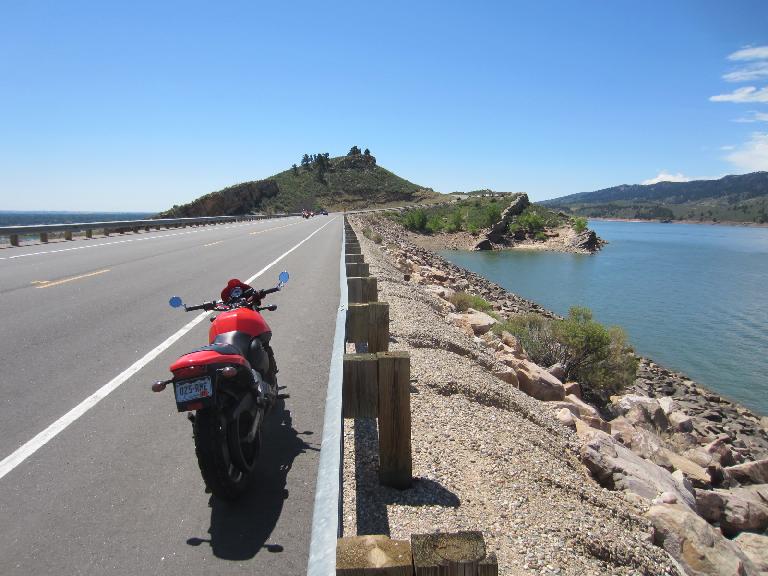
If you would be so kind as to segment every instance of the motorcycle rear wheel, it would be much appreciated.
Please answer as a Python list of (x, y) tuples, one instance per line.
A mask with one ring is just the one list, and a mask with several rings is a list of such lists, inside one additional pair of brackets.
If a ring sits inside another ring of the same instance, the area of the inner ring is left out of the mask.
[(206, 486), (214, 495), (222, 499), (232, 501), (237, 499), (247, 490), (252, 475), (243, 473), (233, 462), (228, 448), (226, 419), (217, 411), (210, 408), (196, 412), (193, 429), (196, 453), (199, 467)]

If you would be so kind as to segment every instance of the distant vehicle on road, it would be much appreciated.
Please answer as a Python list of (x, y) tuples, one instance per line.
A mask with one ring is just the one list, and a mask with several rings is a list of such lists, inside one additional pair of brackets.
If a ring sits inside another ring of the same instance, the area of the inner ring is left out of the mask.
[(319, 212), (320, 215), (326, 215), (327, 217), (328, 213), (327, 210), (323, 209), (322, 208)]

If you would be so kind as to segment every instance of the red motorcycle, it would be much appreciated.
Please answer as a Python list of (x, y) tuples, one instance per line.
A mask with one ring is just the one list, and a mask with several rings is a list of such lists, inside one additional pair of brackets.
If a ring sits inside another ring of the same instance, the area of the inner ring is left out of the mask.
[(153, 392), (161, 392), (169, 384), (173, 384), (178, 412), (196, 412), (188, 415), (193, 425), (193, 434), (198, 462), (206, 487), (215, 495), (226, 500), (236, 500), (247, 488), (260, 451), (262, 423), (278, 397), (277, 368), (270, 342), (272, 333), (260, 312), (277, 310), (275, 305), (261, 307), (261, 301), (266, 295), (279, 291), (289, 278), (288, 272), (282, 271), (276, 288), (257, 290), (235, 279), (230, 280), (220, 295), (222, 299), (188, 307), (175, 295), (168, 303), (175, 308), (183, 307), (187, 311), (203, 310), (220, 312), (210, 320), (209, 344), (185, 354), (169, 367), (174, 376), (168, 380), (155, 382), (152, 387)]

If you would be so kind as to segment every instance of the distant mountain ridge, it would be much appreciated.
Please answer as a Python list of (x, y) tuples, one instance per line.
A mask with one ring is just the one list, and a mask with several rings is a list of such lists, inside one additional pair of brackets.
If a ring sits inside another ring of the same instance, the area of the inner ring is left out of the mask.
[(410, 182), (377, 165), (376, 159), (367, 149), (363, 152), (355, 145), (347, 155), (331, 158), (328, 153), (304, 154), (299, 165), (295, 164), (289, 169), (264, 179), (237, 184), (205, 195), (184, 205), (176, 206), (158, 215), (162, 217), (191, 217), (213, 215), (233, 215), (260, 212), (295, 212), (304, 209), (357, 209), (396, 203), (412, 203), (435, 198), (441, 196), (432, 190)]
[(768, 223), (768, 172), (755, 172), (743, 175), (731, 175), (715, 180), (702, 180), (686, 182), (663, 182), (647, 185), (622, 185), (591, 192), (583, 192), (541, 202), (545, 205), (574, 215), (597, 217), (713, 221), (754, 222)]

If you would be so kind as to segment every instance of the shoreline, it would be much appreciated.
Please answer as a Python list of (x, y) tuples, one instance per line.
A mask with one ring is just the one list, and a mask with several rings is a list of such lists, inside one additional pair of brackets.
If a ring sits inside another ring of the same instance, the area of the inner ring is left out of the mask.
[[(715, 391), (711, 390), (680, 372), (656, 363), (653, 359), (637, 355), (641, 362), (635, 382), (624, 393), (639, 393), (653, 397), (670, 395), (664, 391), (677, 391), (688, 406), (698, 414), (705, 414), (704, 419), (712, 423), (701, 425), (702, 431), (708, 431), (715, 436), (728, 432), (728, 426), (745, 420), (745, 416), (753, 418), (758, 427), (768, 427), (768, 415), (761, 414)], [(432, 261), (430, 265), (445, 270), (449, 273), (468, 280), (467, 284), (476, 288), (476, 293), (494, 305), (494, 309), (503, 316), (519, 313), (532, 312), (551, 318), (562, 318), (558, 314), (537, 303), (510, 292), (501, 286), (478, 274), (451, 263), (440, 255), (431, 247), (425, 247), (413, 241), (413, 237), (423, 236), (408, 231), (398, 225), (398, 230), (413, 247), (417, 257)], [(754, 449), (753, 459), (768, 458), (768, 434), (749, 449), (750, 454)], [(652, 378), (644, 377), (641, 370), (643, 366), (650, 367)], [(739, 436), (751, 434), (747, 431), (736, 434)], [(741, 428), (748, 431), (748, 425)], [(714, 414), (707, 413), (714, 409)]]
[[(556, 228), (548, 229), (548, 238), (544, 241), (528, 239), (516, 241), (506, 236), (501, 243), (493, 242), (491, 250), (477, 250), (476, 246), (483, 238), (482, 234), (473, 235), (467, 232), (456, 232), (452, 233), (442, 232), (435, 234), (422, 234), (403, 229), (404, 233), (410, 242), (419, 247), (434, 252), (442, 250), (481, 251), (541, 251), (590, 255), (596, 254), (608, 242), (596, 236), (598, 249), (592, 250), (578, 246), (573, 242), (580, 237), (569, 225)], [(586, 232), (592, 232), (588, 228)]]

